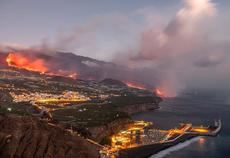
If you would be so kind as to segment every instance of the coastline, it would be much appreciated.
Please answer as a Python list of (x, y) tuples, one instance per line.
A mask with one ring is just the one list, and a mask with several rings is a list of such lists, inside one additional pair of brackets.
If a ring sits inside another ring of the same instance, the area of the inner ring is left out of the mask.
[(140, 146), (132, 148), (130, 148), (122, 150), (119, 151), (119, 158), (125, 158), (129, 157), (136, 158), (147, 158), (153, 155), (165, 150), (165, 149), (169, 149), (170, 147), (174, 147), (174, 146), (192, 139), (193, 138), (197, 137), (197, 135), (189, 134), (185, 134), (176, 140), (172, 142), (158, 143), (148, 145)]
[(198, 137), (195, 137), (184, 142), (178, 144), (174, 146), (170, 147), (155, 154), (149, 157), (150, 158), (161, 158), (166, 157), (164, 156), (171, 154), (169, 153), (174, 152), (182, 149), (190, 145), (195, 142), (196, 142), (201, 138), (203, 137), (200, 136), (196, 136)]
[(134, 105), (124, 106), (120, 106), (123, 108), (119, 108), (116, 110), (127, 113), (130, 115), (130, 118), (118, 119), (111, 122), (105, 125), (97, 126), (88, 128), (91, 134), (91, 139), (95, 140), (93, 141), (101, 142), (104, 138), (108, 137), (117, 132), (125, 128), (131, 124), (132, 124), (134, 120), (132, 118), (135, 114), (142, 113), (149, 111), (153, 111), (160, 108), (158, 104), (136, 104)]
[[(137, 158), (161, 158), (173, 151), (179, 150), (189, 145), (193, 142), (197, 140), (202, 136), (207, 136), (214, 137), (218, 135), (220, 131), (221, 127), (221, 119), (217, 120), (219, 121), (215, 121), (213, 125), (210, 125), (206, 127), (210, 131), (206, 134), (203, 130), (197, 132), (195, 131), (196, 127), (199, 131), (200, 127), (199, 129), (200, 126), (196, 126), (190, 127), (193, 125), (191, 124), (187, 124), (186, 130), (187, 131), (182, 133), (179, 137), (173, 138), (171, 140), (155, 142), (156, 143), (146, 144), (140, 145), (129, 148), (123, 148), (119, 149), (116, 153), (114, 153), (117, 157), (122, 158), (130, 158), (128, 157)], [(205, 125), (200, 128), (204, 127), (205, 130)], [(132, 114), (135, 115), (135, 114), (136, 113)]]
[(132, 116), (133, 115), (140, 113), (148, 112), (149, 111), (153, 111), (160, 108), (159, 103), (158, 104), (154, 103), (155, 104), (137, 104), (126, 106), (122, 106), (118, 108), (118, 112), (119, 111), (125, 112)]

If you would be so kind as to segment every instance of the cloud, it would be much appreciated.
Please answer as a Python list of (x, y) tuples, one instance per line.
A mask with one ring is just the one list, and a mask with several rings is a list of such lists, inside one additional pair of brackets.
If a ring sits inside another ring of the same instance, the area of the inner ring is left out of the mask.
[(222, 54), (214, 54), (209, 56), (208, 56), (204, 58), (201, 58), (199, 61), (198, 59), (195, 63), (194, 62), (195, 66), (200, 67), (213, 67), (218, 65), (224, 62), (224, 58)]
[(14, 43), (1, 43), (0, 46), (0, 51), (5, 52), (12, 51), (16, 49), (18, 50), (19, 48), (19, 50), (22, 49), (28, 49), (28, 47), (20, 44)]
[(163, 28), (156, 28), (154, 27), (143, 31), (140, 43), (140, 48), (138, 58), (143, 58), (147, 60), (151, 60), (160, 57), (168, 56), (168, 55), (184, 53), (188, 52), (201, 42), (205, 42), (203, 41), (207, 39), (204, 39), (202, 29), (203, 25), (207, 19), (216, 14), (216, 10), (215, 5), (208, 0), (186, 0), (184, 8), (178, 11), (175, 17)]
[[(135, 49), (124, 50), (123, 55), (122, 63), (129, 66), (132, 65), (136, 65), (136, 67), (146, 67), (146, 62), (151, 63), (147, 66), (155, 72), (161, 77), (154, 81), (156, 86), (158, 85), (164, 87), (171, 95), (175, 95), (180, 90), (189, 85), (195, 85), (194, 83), (190, 83), (191, 79), (189, 78), (193, 73), (194, 82), (197, 82), (196, 78), (200, 75), (201, 71), (198, 69), (205, 67), (210, 68), (222, 66), (225, 60), (224, 59), (228, 60), (229, 55), (228, 50), (230, 49), (229, 42), (218, 42), (210, 38), (209, 34), (213, 33), (208, 31), (210, 23), (218, 16), (216, 6), (211, 0), (185, 0), (183, 8), (179, 10), (171, 20), (164, 26), (154, 26), (145, 28), (140, 35), (139, 42), (139, 47)], [(207, 75), (202, 79), (210, 80), (212, 74), (207, 70)]]

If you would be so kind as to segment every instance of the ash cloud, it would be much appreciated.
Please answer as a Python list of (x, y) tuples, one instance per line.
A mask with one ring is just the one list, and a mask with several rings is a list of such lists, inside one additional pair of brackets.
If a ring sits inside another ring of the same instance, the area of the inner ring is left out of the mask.
[[(215, 71), (226, 69), (226, 63), (223, 61), (229, 60), (229, 42), (218, 42), (214, 40), (208, 35), (212, 33), (207, 31), (212, 21), (218, 15), (216, 6), (211, 0), (184, 0), (184, 7), (177, 12), (173, 19), (172, 19), (163, 27), (154, 27), (147, 28), (141, 33), (139, 43), (139, 48), (131, 52), (126, 52), (127, 59), (122, 59), (123, 64), (130, 63), (128, 66), (133, 65), (140, 67), (147, 62), (151, 64), (147, 65), (153, 72), (157, 72), (159, 75), (158, 79), (154, 81), (155, 85), (163, 88), (167, 92), (169, 96), (174, 96), (181, 90), (186, 87), (193, 86), (197, 87), (202, 84), (195, 84), (204, 82), (210, 83), (198, 88), (210, 88), (212, 83), (216, 81), (217, 82), (225, 78), (229, 78), (228, 74), (218, 74), (219, 79), (212, 77), (216, 73), (209, 70), (205, 72), (199, 68), (209, 68)], [(225, 86), (220, 84), (221, 88)], [(222, 83), (226, 85), (226, 82)], [(120, 60), (116, 58), (115, 60)]]
[(141, 36), (140, 46), (139, 50), (138, 59), (142, 58), (148, 60), (153, 60), (159, 57), (159, 58), (166, 57), (184, 54), (184, 53), (188, 53), (198, 47), (202, 47), (206, 44), (208, 39), (205, 39), (205, 35), (202, 30), (205, 26), (205, 21), (216, 13), (216, 9), (214, 4), (207, 0), (185, 0), (185, 7), (178, 11), (175, 17), (168, 23), (166, 27), (162, 28), (155, 28), (155, 27), (148, 29), (144, 30)]

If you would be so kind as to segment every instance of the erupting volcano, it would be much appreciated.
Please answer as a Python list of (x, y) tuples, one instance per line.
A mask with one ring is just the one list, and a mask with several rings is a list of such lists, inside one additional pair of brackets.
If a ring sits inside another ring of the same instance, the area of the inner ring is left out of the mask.
[(128, 81), (124, 81), (124, 82), (128, 87), (135, 88), (139, 89), (144, 90), (146, 89), (145, 85), (141, 84)]
[(8, 66), (24, 69), (37, 72), (44, 73), (48, 71), (48, 69), (45, 65), (45, 62), (41, 59), (35, 59), (22, 55), (24, 54), (18, 53), (9, 53), (6, 59), (6, 61), (8, 65)]

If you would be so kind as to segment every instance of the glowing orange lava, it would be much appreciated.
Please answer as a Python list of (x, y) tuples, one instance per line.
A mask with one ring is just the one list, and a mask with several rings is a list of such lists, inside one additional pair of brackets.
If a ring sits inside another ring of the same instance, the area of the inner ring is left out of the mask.
[(147, 88), (145, 86), (141, 84), (128, 81), (124, 81), (124, 82), (128, 87), (140, 89), (144, 90)]
[(21, 69), (25, 69), (31, 71), (39, 72), (39, 73), (48, 75), (53, 76), (57, 76), (68, 77), (73, 79), (77, 79), (78, 74), (76, 72), (70, 71), (70, 72), (68, 71), (60, 70), (53, 72), (48, 69), (47, 65), (46, 65), (44, 60), (39, 58), (27, 56), (24, 54), (19, 52), (15, 52), (13, 53), (9, 53), (6, 59), (8, 66), (19, 68)]
[(6, 59), (6, 61), (8, 65), (8, 66), (20, 68), (32, 71), (41, 72), (39, 73), (44, 73), (48, 71), (47, 67), (45, 65), (43, 60), (41, 59), (31, 59), (19, 53), (9, 53)]
[(157, 88), (153, 91), (155, 91), (156, 95), (163, 97), (165, 96), (164, 92), (159, 88)]

